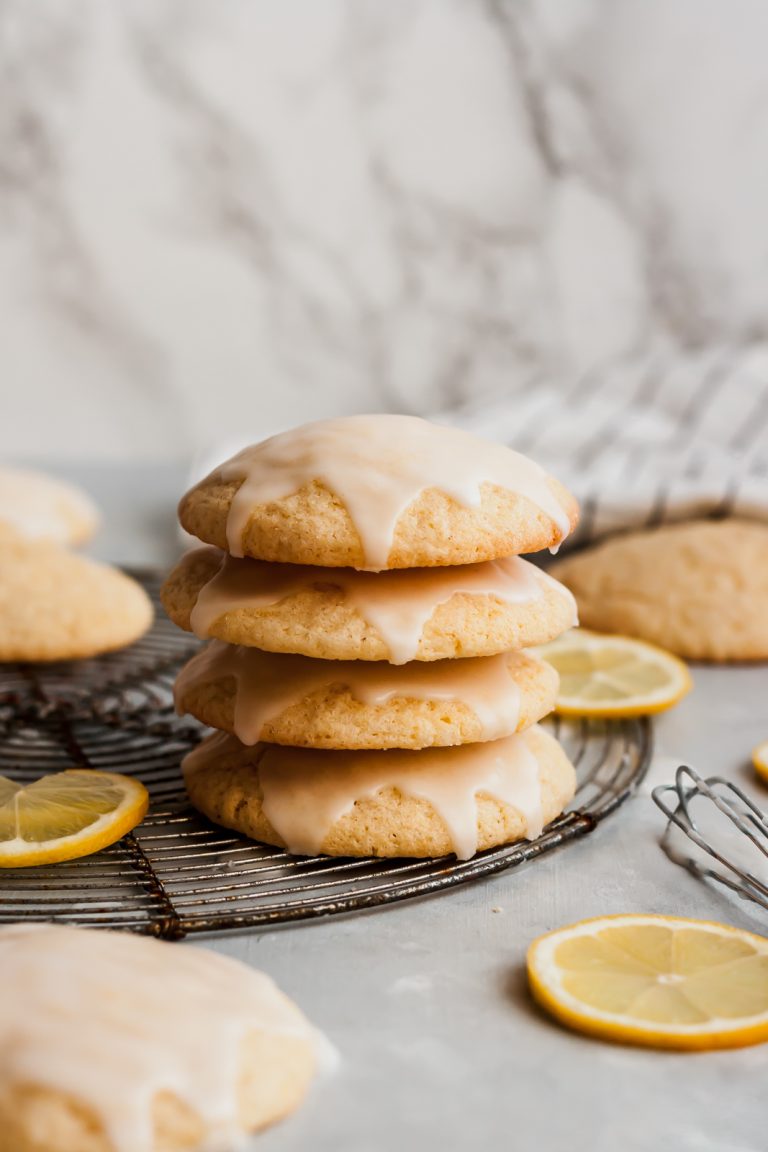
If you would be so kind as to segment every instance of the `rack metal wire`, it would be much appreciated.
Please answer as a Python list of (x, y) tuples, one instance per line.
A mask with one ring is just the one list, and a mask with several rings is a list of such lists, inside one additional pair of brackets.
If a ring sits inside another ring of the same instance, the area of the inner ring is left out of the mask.
[(110, 848), (90, 857), (56, 865), (0, 872), (0, 923), (35, 920), (124, 929), (174, 939), (193, 933), (255, 928), (361, 910), (432, 893), (529, 861), (592, 830), (630, 796), (645, 774), (651, 753), (651, 730), (647, 720), (551, 722), (577, 769), (578, 790), (571, 808), (534, 840), (488, 850), (465, 862), (453, 859), (397, 860), (306, 858), (255, 843), (203, 820), (187, 803), (179, 770), (180, 758), (199, 740), (202, 728), (193, 721), (174, 716), (171, 687), (178, 668), (196, 649), (199, 642), (176, 629), (164, 616), (158, 602), (159, 576), (135, 572), (155, 602), (158, 617), (150, 633), (129, 649), (88, 661), (55, 665), (0, 664), (0, 774), (22, 782), (71, 766), (117, 771), (142, 779), (153, 799), (144, 824)]

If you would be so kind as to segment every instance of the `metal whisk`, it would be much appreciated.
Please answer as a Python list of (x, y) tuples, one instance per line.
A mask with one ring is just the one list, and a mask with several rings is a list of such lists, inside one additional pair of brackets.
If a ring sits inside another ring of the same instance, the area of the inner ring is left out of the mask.
[[(736, 784), (719, 776), (703, 778), (688, 766), (682, 766), (677, 770), (674, 785), (657, 786), (652, 793), (654, 801), (669, 819), (662, 840), (662, 846), (668, 857), (697, 876), (714, 881), (768, 910), (768, 868), (764, 869), (763, 878), (756, 874), (757, 869), (768, 861), (768, 817)], [(700, 850), (698, 856), (687, 851), (678, 830)]]

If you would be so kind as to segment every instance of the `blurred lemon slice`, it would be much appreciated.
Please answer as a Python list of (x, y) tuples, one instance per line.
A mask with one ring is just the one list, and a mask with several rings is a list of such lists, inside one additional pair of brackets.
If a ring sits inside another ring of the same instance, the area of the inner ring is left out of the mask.
[(621, 915), (583, 921), (538, 938), (529, 949), (527, 961), (531, 991), (541, 1006), (568, 1027), (612, 1041), (663, 1048), (708, 1049), (746, 1046), (768, 1040), (768, 939), (716, 923), (655, 915)]
[(146, 788), (139, 781), (122, 775), (81, 769), (73, 769), (42, 778), (25, 787), (0, 776), (0, 867), (26, 867), (63, 861), (91, 854), (117, 841), (141, 822), (147, 812), (149, 800)]
[(753, 764), (756, 772), (761, 779), (768, 783), (768, 739), (754, 749), (752, 755)]
[(597, 633), (575, 628), (551, 643), (534, 649), (534, 653), (553, 665), (560, 675), (560, 687), (555, 710), (564, 715), (595, 717), (627, 717), (661, 712), (677, 704), (693, 685), (685, 664), (675, 656), (646, 642), (623, 636)]

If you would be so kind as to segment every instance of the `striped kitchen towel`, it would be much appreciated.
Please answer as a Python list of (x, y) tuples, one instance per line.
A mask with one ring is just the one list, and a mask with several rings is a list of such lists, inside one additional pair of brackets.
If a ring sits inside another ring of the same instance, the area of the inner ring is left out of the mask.
[(576, 494), (582, 506), (581, 524), (571, 543), (583, 543), (620, 529), (648, 526), (691, 517), (735, 515), (768, 520), (768, 345), (737, 353), (704, 353), (666, 363), (658, 359), (610, 364), (566, 385), (543, 381), (514, 385), (503, 400), (451, 413), (450, 420), (473, 431), (504, 442), (541, 463)]

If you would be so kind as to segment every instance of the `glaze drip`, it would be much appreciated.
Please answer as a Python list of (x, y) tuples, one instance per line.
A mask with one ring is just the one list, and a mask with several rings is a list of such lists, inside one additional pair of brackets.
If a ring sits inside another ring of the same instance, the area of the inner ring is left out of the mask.
[(254, 745), (262, 736), (264, 725), (280, 716), (285, 710), (315, 692), (339, 686), (345, 688), (355, 700), (370, 706), (381, 706), (396, 698), (440, 701), (457, 700), (468, 704), (482, 724), (482, 740), (492, 740), (515, 731), (520, 715), (521, 692), (513, 676), (531, 658), (512, 653), (474, 659), (448, 660), (423, 664), (413, 663), (396, 668), (386, 662), (326, 661), (300, 656), (275, 654), (214, 641), (188, 663), (176, 679), (175, 694), (178, 707), (187, 690), (231, 677), (236, 683), (234, 733), (244, 745)]
[[(542, 804), (538, 762), (526, 742), (526, 732), (490, 742), (417, 751), (391, 750), (381, 752), (361, 751), (332, 752), (264, 745), (259, 748), (258, 771), (264, 814), (292, 853), (318, 855), (329, 831), (359, 801), (390, 787), (428, 802), (446, 825), (457, 858), (468, 859), (478, 850), (477, 797), (484, 793), (517, 810), (525, 821), (527, 839), (535, 839), (542, 830)], [(200, 771), (242, 748), (234, 737), (217, 732), (188, 754), (183, 763), (185, 777)]]
[(268, 563), (221, 554), (221, 565), (218, 572), (199, 592), (190, 620), (193, 632), (201, 638), (209, 638), (211, 626), (227, 612), (248, 608), (267, 608), (303, 591), (337, 589), (370, 626), (376, 629), (389, 650), (389, 662), (402, 665), (415, 659), (424, 628), (438, 607), (458, 594), (493, 597), (504, 603), (526, 603), (542, 598), (545, 586), (553, 587), (573, 605), (575, 622), (575, 603), (569, 591), (527, 561), (517, 557), (457, 567), (395, 570), (374, 574), (343, 568), (318, 569), (310, 566)]
[(314, 1043), (314, 1033), (300, 1012), (281, 994), (269, 977), (225, 956), (201, 948), (176, 946), (122, 932), (92, 931), (52, 925), (15, 925), (0, 929), (0, 966), (8, 993), (0, 997), (0, 1084), (35, 1083), (73, 1096), (95, 1111), (115, 1152), (150, 1152), (153, 1146), (151, 1105), (155, 1094), (169, 1090), (196, 1110), (209, 1130), (204, 1149), (214, 1152), (241, 1146), (245, 1135), (238, 1119), (237, 1091), (243, 1042), (251, 1031), (305, 1037)]
[(570, 530), (569, 518), (549, 485), (547, 473), (535, 462), (505, 446), (475, 437), (464, 430), (434, 424), (411, 415), (371, 415), (346, 417), (306, 424), (244, 449), (212, 474), (223, 481), (242, 481), (231, 503), (227, 523), (228, 552), (237, 557), (243, 557), (243, 536), (254, 507), (289, 497), (313, 482), (320, 482), (344, 504), (361, 541), (366, 571), (386, 570), (398, 519), (423, 491), (436, 488), (465, 507), (479, 507), (483, 483), (493, 484), (527, 498), (553, 520), (562, 541)]

